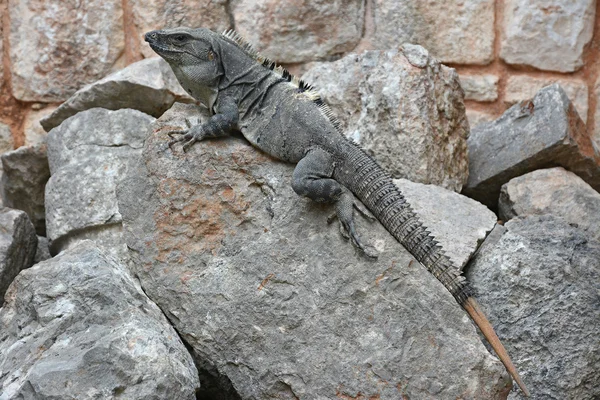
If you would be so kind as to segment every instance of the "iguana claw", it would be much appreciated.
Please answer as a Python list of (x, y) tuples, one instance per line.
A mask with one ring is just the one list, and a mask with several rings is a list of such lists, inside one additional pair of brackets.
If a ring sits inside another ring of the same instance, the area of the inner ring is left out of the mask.
[(328, 217), (328, 223), (332, 223), (334, 219), (338, 219), (340, 223), (340, 232), (344, 238), (349, 239), (353, 245), (363, 252), (367, 256), (371, 258), (377, 258), (378, 256), (375, 250), (370, 246), (363, 245), (356, 231), (354, 223), (353, 210), (356, 209), (366, 218), (371, 221), (376, 219), (363, 210), (358, 204), (351, 193), (345, 191), (336, 203), (336, 213)]

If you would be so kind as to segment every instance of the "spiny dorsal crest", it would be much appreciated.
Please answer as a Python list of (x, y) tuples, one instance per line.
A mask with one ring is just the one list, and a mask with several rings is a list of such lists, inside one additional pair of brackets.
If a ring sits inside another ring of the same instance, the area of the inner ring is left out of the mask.
[(312, 86), (304, 81), (293, 75), (289, 71), (268, 58), (262, 55), (244, 38), (238, 33), (231, 29), (223, 32), (222, 36), (236, 44), (241, 49), (250, 57), (286, 80), (296, 87), (310, 99), (319, 106), (320, 111), (328, 118), (338, 131), (341, 131), (341, 123), (335, 116), (331, 110)]

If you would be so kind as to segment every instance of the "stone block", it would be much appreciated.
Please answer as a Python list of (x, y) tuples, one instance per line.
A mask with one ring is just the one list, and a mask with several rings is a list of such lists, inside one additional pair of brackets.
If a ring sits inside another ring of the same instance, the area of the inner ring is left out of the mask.
[(461, 85), (465, 93), (465, 100), (472, 100), (484, 102), (492, 102), (498, 99), (498, 76), (489, 74), (481, 75), (472, 75), (462, 74), (460, 78)]

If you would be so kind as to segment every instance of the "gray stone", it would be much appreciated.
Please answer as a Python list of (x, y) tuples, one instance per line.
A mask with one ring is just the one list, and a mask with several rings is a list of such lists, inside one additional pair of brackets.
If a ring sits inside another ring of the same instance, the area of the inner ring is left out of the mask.
[(44, 261), (51, 258), (51, 256), (49, 246), (49, 242), (47, 238), (42, 236), (38, 236), (37, 238), (38, 240), (37, 244), (38, 243), (36, 251), (34, 260), (34, 264), (36, 264), (42, 261)]
[(37, 244), (37, 239), (33, 225), (25, 212), (4, 207), (0, 209), (0, 308), (3, 305), (5, 292), (13, 280), (21, 270), (31, 267), (33, 265)]
[(463, 93), (456, 71), (441, 64), (429, 56), (428, 51), (419, 46), (406, 45), (399, 50), (383, 51), (367, 51), (359, 55), (351, 54), (335, 62), (315, 64), (302, 78), (313, 84), (338, 117), (346, 136), (360, 144), (372, 155), (396, 178), (405, 178), (415, 182), (435, 184), (459, 192), (467, 179), (468, 167), (466, 140), (469, 132), (463, 100)]
[(266, 56), (283, 63), (293, 63), (320, 60), (348, 52), (355, 48), (361, 39), (364, 23), (364, 0), (333, 0), (325, 2), (314, 0), (309, 0), (290, 4), (278, 1), (258, 2), (254, 0), (234, 0), (230, 3), (236, 30)]
[(600, 194), (576, 175), (560, 167), (555, 168), (538, 170), (513, 179), (502, 186), (499, 202), (499, 214), (501, 219), (508, 220), (520, 216), (552, 214), (560, 217), (569, 223), (575, 224), (587, 232), (592, 239), (600, 241)]
[(23, 121), (24, 141), (24, 146), (35, 146), (46, 142), (47, 132), (42, 126), (40, 122), (43, 118), (47, 117), (53, 113), (57, 108), (57, 106), (47, 105), (37, 103), (35, 108), (28, 110)]
[(443, 248), (453, 263), (462, 269), (495, 225), (497, 220), (496, 215), (479, 202), (449, 190), (433, 185), (425, 185), (402, 179), (394, 181), (401, 190), (423, 223), (430, 231)]
[(13, 150), (14, 146), (11, 131), (9, 126), (5, 124), (0, 122), (0, 154)]
[(136, 109), (153, 116), (158, 117), (176, 101), (182, 101), (193, 102), (177, 81), (169, 65), (162, 58), (154, 57), (133, 64), (101, 80), (86, 86), (79, 90), (51, 114), (40, 121), (45, 130), (49, 131), (60, 124), (66, 119), (82, 111), (97, 107), (113, 110), (128, 108)]
[(596, 99), (596, 108), (594, 112), (595, 128), (592, 132), (592, 139), (594, 147), (596, 152), (600, 154), (600, 74), (596, 81), (594, 88), (594, 95)]
[(118, 61), (125, 49), (123, 25), (122, 0), (90, 0), (83, 2), (71, 0), (49, 2), (45, 0), (8, 1), (8, 10), (10, 17), (10, 25), (5, 34), (9, 36), (10, 47), (9, 52), (13, 96), (19, 100), (30, 102), (59, 102), (65, 100), (80, 87), (104, 77), (114, 68), (118, 68)]
[(384, 50), (397, 48), (406, 42), (412, 42), (423, 46), (429, 50), (433, 56), (446, 63), (471, 64), (488, 64), (493, 60), (494, 26), (494, 0), (460, 1), (462, 0), (438, 1), (409, 0), (401, 1), (374, 0), (373, 9), (375, 30), (371, 42), (371, 46)]
[[(482, 248), (476, 260), (469, 268), (468, 276), (478, 290), (480, 303), (489, 310), (488, 318), (495, 325), (497, 334), (505, 345), (530, 392), (534, 400), (584, 399), (595, 400), (600, 392), (600, 342), (598, 338), (598, 325), (600, 316), (600, 243), (589, 238), (583, 232), (555, 216), (547, 215), (511, 219), (505, 226), (506, 232), (495, 245)], [(521, 393), (513, 389), (508, 398), (512, 400), (524, 398)]]
[(135, 271), (145, 292), (159, 305), (197, 356), (229, 379), (241, 399), (290, 398), (322, 399), (331, 398), (446, 398), (501, 399), (508, 383), (506, 370), (483, 347), (470, 320), (440, 283), (412, 258), (380, 225), (357, 216), (357, 228), (363, 238), (380, 252), (376, 262), (357, 252), (339, 233), (337, 224), (326, 225), (331, 209), (295, 195), (290, 184), (293, 166), (272, 160), (239, 138), (198, 142), (186, 154), (168, 150), (166, 130), (183, 123), (183, 118), (201, 116), (189, 106), (177, 105), (157, 121), (145, 144), (143, 159), (118, 188), (119, 210), (123, 216), (125, 239), (135, 261)]
[(496, 119), (495, 115), (489, 112), (470, 109), (466, 109), (466, 114), (469, 124), (471, 131), (475, 127), (483, 123), (490, 122), (494, 121)]
[(499, 77), (496, 75), (487, 74), (481, 75), (470, 75), (462, 74), (460, 78), (461, 85), (465, 93), (465, 99), (486, 102), (492, 102), (498, 99), (498, 85)]
[(542, 89), (531, 101), (515, 105), (505, 112), (502, 117), (491, 123), (481, 124), (473, 129), (469, 138), (469, 178), (463, 193), (483, 203), (492, 209), (496, 209), (501, 186), (513, 178), (538, 169), (556, 166), (562, 166), (578, 175), (595, 189), (600, 191), (600, 156), (595, 152), (584, 125), (566, 94), (559, 85), (555, 84)]
[(50, 175), (47, 154), (47, 148), (45, 144), (33, 146), (24, 146), (12, 151), (2, 154), (1, 159), (3, 168), (2, 183), (2, 197), (4, 206), (22, 210), (26, 212), (33, 223), (38, 234), (45, 235), (46, 231), (45, 208), (45, 187)]
[(4, 306), (0, 312), (0, 396), (3, 400), (22, 399), (171, 399), (195, 399), (195, 389), (199, 386), (197, 374), (192, 358), (158, 307), (148, 299), (128, 273), (125, 267), (103, 253), (92, 242), (84, 242), (50, 260), (44, 261), (21, 273), (9, 288)]
[(115, 111), (96, 108), (77, 113), (48, 134), (48, 157), (52, 175), (46, 187), (47, 236), (50, 241), (51, 254), (55, 254), (84, 239), (95, 239), (106, 250), (114, 248), (115, 254), (125, 252), (121, 236), (121, 215), (118, 210), (115, 191), (117, 184), (124, 175), (128, 167), (138, 159), (151, 122), (154, 118), (137, 110), (127, 109)]
[(585, 47), (592, 39), (596, 6), (596, 0), (505, 0), (504, 5), (504, 11), (503, 32), (500, 51), (500, 55), (508, 64), (529, 65), (544, 70), (564, 72), (572, 72), (583, 66), (583, 52)]

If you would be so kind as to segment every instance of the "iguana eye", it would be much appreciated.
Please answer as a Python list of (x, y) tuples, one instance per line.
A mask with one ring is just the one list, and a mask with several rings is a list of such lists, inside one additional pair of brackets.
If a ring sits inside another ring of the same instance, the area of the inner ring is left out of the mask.
[(174, 40), (177, 42), (183, 42), (186, 38), (186, 36), (181, 34), (180, 35), (176, 35), (174, 36)]

